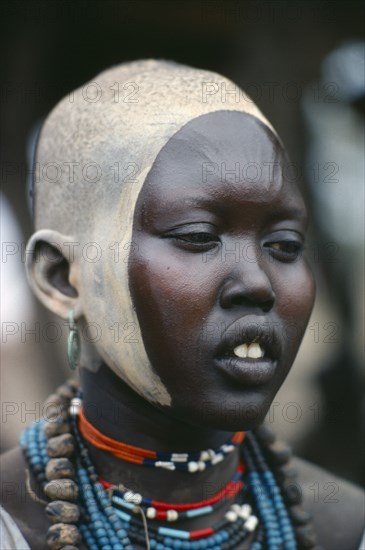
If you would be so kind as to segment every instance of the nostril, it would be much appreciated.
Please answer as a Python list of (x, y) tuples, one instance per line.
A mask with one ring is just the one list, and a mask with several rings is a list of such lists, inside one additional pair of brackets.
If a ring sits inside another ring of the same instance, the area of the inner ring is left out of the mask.
[(231, 304), (234, 305), (247, 305), (254, 306), (260, 308), (264, 313), (269, 312), (272, 308), (274, 304), (274, 298), (267, 299), (263, 301), (256, 296), (235, 295), (237, 296), (232, 297)]
[(265, 301), (265, 302), (261, 304), (261, 308), (265, 313), (270, 311), (272, 308), (274, 304), (274, 298), (271, 298)]

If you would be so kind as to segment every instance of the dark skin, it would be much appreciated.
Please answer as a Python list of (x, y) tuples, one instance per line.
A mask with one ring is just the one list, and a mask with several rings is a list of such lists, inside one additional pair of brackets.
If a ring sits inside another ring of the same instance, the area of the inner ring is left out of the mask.
[[(151, 362), (172, 397), (171, 415), (195, 427), (198, 418), (202, 426), (225, 430), (249, 429), (261, 422), (293, 362), (313, 305), (314, 285), (311, 273), (302, 253), (306, 226), (306, 209), (300, 193), (284, 176), (279, 166), (287, 161), (274, 136), (255, 118), (241, 113), (221, 112), (202, 116), (190, 122), (172, 138), (159, 154), (143, 188), (136, 205), (133, 241), (137, 244), (130, 258), (130, 285), (146, 349)], [(233, 356), (233, 347), (243, 342), (262, 342), (266, 355), (263, 361), (238, 361)], [(295, 322), (296, 338), (287, 338), (287, 327)], [(236, 166), (240, 172), (238, 183), (227, 172)], [(256, 171), (249, 181), (243, 179), (250, 165)], [(221, 359), (226, 354), (232, 359)]]
[[(151, 449), (185, 451), (220, 446), (236, 430), (251, 429), (261, 422), (293, 362), (313, 305), (314, 287), (312, 276), (301, 251), (306, 227), (305, 207), (299, 191), (284, 178), (279, 166), (286, 162), (284, 153), (272, 134), (255, 119), (241, 113), (221, 112), (196, 118), (179, 131), (160, 152), (144, 185), (135, 208), (133, 239), (137, 244), (129, 262), (129, 282), (149, 360), (172, 397), (171, 407), (157, 407), (135, 393), (105, 365), (95, 374), (82, 368), (81, 376), (86, 414), (98, 429), (117, 440)], [(119, 460), (101, 451), (90, 448), (92, 458), (101, 476), (114, 483), (122, 482), (133, 489), (160, 500), (183, 502), (206, 498), (226, 484), (235, 470), (238, 460), (237, 452), (215, 467), (193, 475), (139, 467)], [(361, 531), (360, 492), (336, 479), (340, 490), (339, 507), (316, 504), (310, 491), (304, 495), (306, 509), (314, 510), (322, 543), (326, 548), (343, 550), (343, 543), (333, 536), (334, 528), (350, 507), (351, 517), (344, 538), (349, 549), (358, 546)], [(41, 549), (48, 524), (41, 506), (28, 498), (23, 502), (18, 491), (3, 495), (4, 506), (13, 515), (32, 548)], [(232, 354), (232, 346), (252, 340), (263, 344), (268, 360), (221, 359), (223, 353)], [(4, 458), (5, 478), (24, 484), (24, 463), (19, 450)], [(261, 175), (253, 181), (238, 181), (228, 175), (222, 179), (222, 163), (229, 170), (239, 164), (240, 170), (254, 162), (261, 168)], [(334, 481), (333, 476), (298, 461), (298, 469), (309, 483)], [(215, 523), (224, 512), (224, 508), (215, 515), (180, 524), (182, 528), (197, 529)], [(63, 293), (72, 292), (66, 276), (60, 273), (53, 281)], [(288, 327), (295, 320), (296, 336), (288, 338)], [(238, 244), (240, 257), (230, 253)]]

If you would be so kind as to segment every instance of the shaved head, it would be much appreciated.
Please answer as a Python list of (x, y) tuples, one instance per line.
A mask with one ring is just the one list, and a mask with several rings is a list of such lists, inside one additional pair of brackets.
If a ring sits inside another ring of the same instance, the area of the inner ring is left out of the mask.
[[(34, 192), (35, 198), (35, 224), (37, 229), (47, 228), (57, 230), (80, 238), (91, 230), (95, 221), (95, 208), (110, 209), (118, 201), (121, 189), (125, 184), (140, 187), (146, 174), (146, 169), (151, 167), (158, 153), (172, 135), (176, 133), (186, 122), (200, 115), (219, 110), (235, 110), (250, 113), (272, 128), (252, 101), (229, 80), (218, 74), (165, 61), (143, 60), (119, 65), (100, 73), (91, 81), (62, 99), (48, 117), (41, 131), (36, 153), (37, 175)], [(234, 94), (228, 92), (236, 90)]]

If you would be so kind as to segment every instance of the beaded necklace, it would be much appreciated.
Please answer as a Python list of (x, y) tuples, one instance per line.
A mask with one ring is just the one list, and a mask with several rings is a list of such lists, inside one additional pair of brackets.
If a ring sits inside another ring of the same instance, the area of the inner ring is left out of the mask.
[(188, 471), (189, 473), (193, 473), (204, 470), (208, 467), (216, 465), (237, 448), (243, 441), (245, 436), (245, 432), (236, 432), (230, 440), (216, 449), (210, 449), (202, 451), (185, 453), (165, 452), (156, 452), (125, 444), (106, 436), (96, 429), (86, 418), (81, 405), (81, 400), (74, 399), (73, 406), (78, 414), (78, 427), (83, 438), (96, 447), (106, 451), (123, 460), (140, 465), (166, 469), (171, 471), (176, 470)]
[(112, 500), (118, 509), (120, 507), (135, 511), (137, 511), (135, 506), (143, 508), (148, 519), (154, 519), (162, 521), (177, 521), (181, 519), (195, 517), (211, 513), (221, 506), (228, 500), (233, 500), (239, 493), (243, 486), (242, 477), (243, 470), (240, 466), (233, 477), (223, 489), (215, 495), (202, 501), (182, 504), (178, 503), (166, 503), (146, 498), (139, 494), (129, 490), (127, 488), (118, 486), (118, 488), (101, 479), (100, 480), (104, 488), (108, 489)]
[[(169, 522), (196, 515), (207, 515), (224, 503), (228, 495), (221, 491), (213, 502), (192, 503), (184, 505), (158, 502), (129, 491), (124, 487), (115, 487), (100, 479), (93, 465), (78, 426), (77, 417), (80, 406), (79, 399), (75, 398), (78, 390), (75, 382), (69, 381), (52, 396), (52, 402), (59, 410), (51, 422), (37, 421), (22, 433), (21, 445), (34, 475), (50, 501), (45, 503), (46, 513), (52, 524), (45, 536), (50, 549), (75, 550), (82, 541), (90, 550), (132, 550), (137, 545), (143, 548), (161, 550), (183, 549), (188, 550), (208, 549), (217, 550), (234, 550), (251, 536), (250, 550), (290, 550), (315, 548), (315, 538), (308, 525), (309, 518), (298, 506), (300, 498), (288, 488), (284, 474), (290, 455), (288, 448), (275, 442), (275, 435), (264, 425), (254, 432), (247, 432), (244, 443), (240, 447), (245, 470), (238, 471), (229, 483), (235, 485), (234, 502), (221, 520), (211, 527), (192, 531), (171, 528), (167, 525), (157, 525), (162, 520)], [(275, 463), (275, 475), (268, 465), (268, 457)], [(281, 477), (283, 481), (279, 487), (277, 479)]]

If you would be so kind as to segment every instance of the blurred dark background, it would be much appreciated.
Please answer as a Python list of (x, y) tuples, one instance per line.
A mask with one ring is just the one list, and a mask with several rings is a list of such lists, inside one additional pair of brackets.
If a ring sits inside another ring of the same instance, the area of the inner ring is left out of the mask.
[[(323, 63), (330, 53), (353, 41), (359, 45), (364, 38), (364, 10), (362, 1), (297, 0), (199, 1), (112, 0), (75, 2), (67, 0), (29, 1), (0, 2), (2, 79), (1, 84), (1, 171), (2, 197), (11, 213), (3, 241), (25, 242), (30, 235), (32, 227), (26, 196), (27, 144), (36, 125), (63, 96), (113, 64), (140, 58), (165, 58), (222, 73), (246, 89), (280, 134), (300, 172), (301, 185), (313, 210), (311, 258), (318, 278), (319, 295), (307, 335), (292, 375), (278, 397), (270, 419), (282, 435), (291, 441), (297, 453), (355, 481), (361, 481), (363, 456), (361, 420), (364, 406), (362, 383), (363, 291), (361, 271), (361, 244), (363, 233), (361, 222), (356, 234), (347, 236), (346, 227), (353, 225), (352, 206), (341, 209), (341, 219), (326, 226), (321, 220), (330, 218), (334, 210), (326, 211), (326, 198), (329, 205), (339, 189), (358, 204), (363, 202), (363, 173), (353, 168), (350, 184), (341, 164), (342, 143), (354, 143), (350, 154), (360, 145), (355, 133), (363, 131), (364, 93), (361, 83), (364, 73), (363, 62), (350, 63), (351, 55), (340, 59), (340, 69), (352, 66), (351, 77), (340, 75)], [(3, 277), (2, 296), (7, 299), (2, 321), (18, 323), (7, 327), (2, 339), (2, 385), (3, 411), (2, 450), (15, 443), (21, 426), (38, 413), (36, 403), (68, 375), (61, 343), (16, 330), (23, 322), (30, 326), (37, 322), (49, 322), (50, 315), (34, 302), (20, 280)], [(343, 123), (337, 130), (325, 122), (339, 120), (338, 113), (348, 113), (350, 139), (343, 131)], [(7, 269), (9, 257), (23, 267), (20, 248), (2, 262), (2, 267)], [(358, 74), (361, 84), (348, 89), (347, 83)], [(338, 181), (330, 177), (332, 166), (337, 166)], [(334, 142), (334, 149), (326, 149), (327, 135)]]

